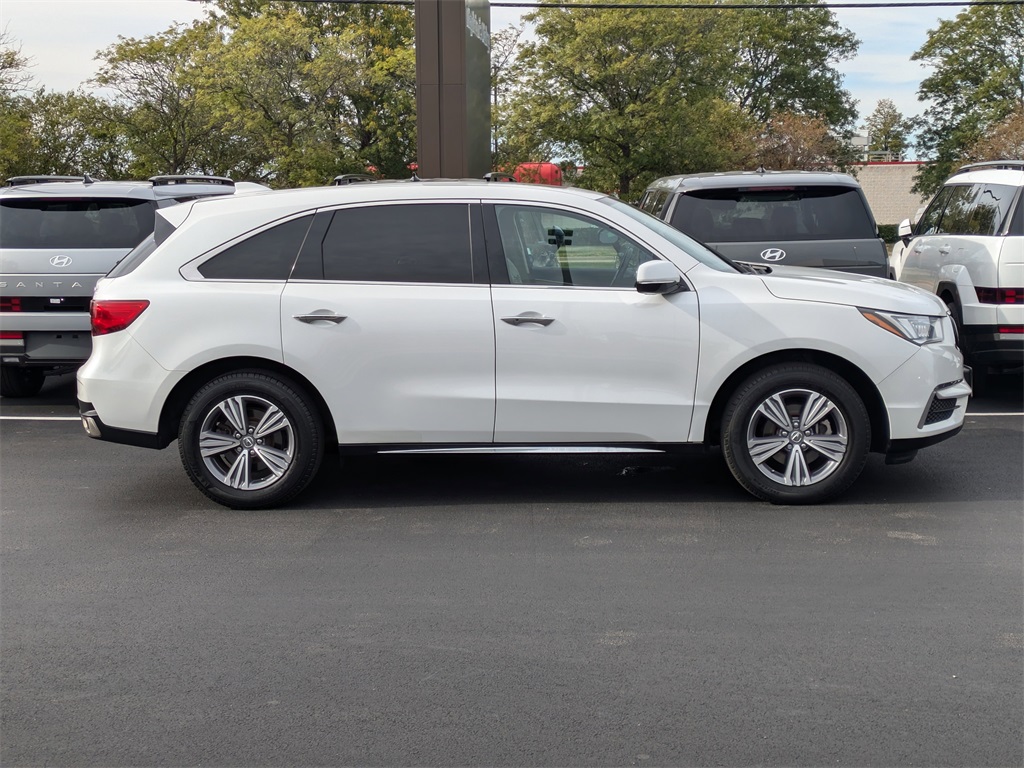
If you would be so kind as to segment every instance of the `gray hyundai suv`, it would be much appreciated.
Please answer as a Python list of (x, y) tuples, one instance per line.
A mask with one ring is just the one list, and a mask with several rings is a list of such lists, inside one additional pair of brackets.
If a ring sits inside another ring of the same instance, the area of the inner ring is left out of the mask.
[(825, 268), (881, 277), (890, 277), (887, 250), (860, 185), (850, 175), (828, 172), (758, 170), (670, 176), (658, 179), (649, 186), (638, 206), (732, 260), (764, 266), (793, 266)]
[(87, 359), (91, 349), (89, 306), (96, 282), (154, 230), (155, 209), (203, 197), (234, 194), (237, 186), (231, 179), (209, 176), (156, 176), (144, 181), (95, 181), (88, 177), (31, 176), (11, 178), (0, 191), (0, 395), (7, 397), (29, 397), (39, 392), (47, 374), (71, 371)]

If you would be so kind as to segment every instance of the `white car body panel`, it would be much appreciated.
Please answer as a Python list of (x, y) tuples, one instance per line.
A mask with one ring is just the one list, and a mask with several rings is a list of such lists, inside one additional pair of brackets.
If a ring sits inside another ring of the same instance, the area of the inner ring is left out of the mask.
[[(697, 295), (689, 291), (666, 296), (641, 294), (632, 289), (602, 288), (537, 287), (519, 285), (493, 287), (495, 337), (497, 349), (497, 398), (494, 441), (499, 442), (685, 442), (692, 410), (700, 333)], [(552, 324), (509, 324), (503, 319), (530, 315), (551, 319)]]
[[(430, 285), (292, 281), (285, 289), (281, 304), (281, 324), (285, 364), (307, 377), (329, 404), (340, 443), (490, 442), (493, 436), (495, 375), (494, 334), (488, 285)], [(346, 316), (337, 325), (328, 321), (300, 322), (294, 316), (325, 312)]]

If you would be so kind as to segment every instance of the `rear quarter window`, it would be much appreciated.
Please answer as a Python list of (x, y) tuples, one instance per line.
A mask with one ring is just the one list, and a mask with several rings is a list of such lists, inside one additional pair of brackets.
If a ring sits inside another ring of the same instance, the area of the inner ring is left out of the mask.
[(701, 242), (717, 243), (761, 241), (802, 241), (875, 239), (877, 231), (860, 190), (853, 187), (816, 185), (803, 187), (741, 188), (715, 189), (687, 192), (679, 195), (672, 213), (671, 222), (673, 226)]
[(314, 216), (307, 215), (283, 223), (260, 232), (224, 250), (198, 267), (198, 272), (206, 279), (245, 280), (287, 280)]

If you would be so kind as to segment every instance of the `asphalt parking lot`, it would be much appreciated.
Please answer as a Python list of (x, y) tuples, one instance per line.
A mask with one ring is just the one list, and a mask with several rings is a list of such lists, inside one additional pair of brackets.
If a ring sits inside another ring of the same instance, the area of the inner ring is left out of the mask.
[(479, 456), (376, 457), (327, 464), (309, 491), (287, 510), (236, 513), (208, 502), (186, 479), (174, 447), (159, 453), (89, 440), (77, 422), (72, 377), (57, 379), (30, 401), (0, 401), (0, 669), (3, 681), (0, 759), (2, 765), (647, 765), (1011, 766), (1024, 764), (1024, 380), (1011, 374), (971, 403), (965, 431), (906, 465), (887, 467), (874, 455), (852, 491), (829, 506), (779, 507), (757, 502), (736, 486), (719, 455)]

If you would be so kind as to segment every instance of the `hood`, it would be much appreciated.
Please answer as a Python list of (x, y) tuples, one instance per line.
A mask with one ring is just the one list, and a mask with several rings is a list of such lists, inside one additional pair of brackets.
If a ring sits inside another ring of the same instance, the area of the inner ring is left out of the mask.
[(947, 314), (947, 308), (938, 297), (914, 286), (881, 278), (817, 269), (773, 266), (771, 273), (759, 276), (767, 288), (775, 297), (792, 300), (821, 302), (912, 314), (939, 316)]

